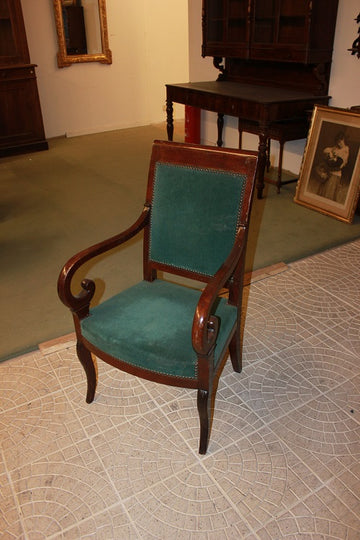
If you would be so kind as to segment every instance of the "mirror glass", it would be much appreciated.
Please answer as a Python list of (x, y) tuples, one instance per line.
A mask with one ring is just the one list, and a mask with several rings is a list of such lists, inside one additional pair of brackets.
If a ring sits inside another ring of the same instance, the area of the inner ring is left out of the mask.
[(99, 62), (111, 64), (112, 60), (111, 53), (108, 43), (108, 37), (105, 0), (54, 0), (55, 17), (59, 48), (57, 59), (59, 67), (67, 67), (74, 63), (89, 62)]

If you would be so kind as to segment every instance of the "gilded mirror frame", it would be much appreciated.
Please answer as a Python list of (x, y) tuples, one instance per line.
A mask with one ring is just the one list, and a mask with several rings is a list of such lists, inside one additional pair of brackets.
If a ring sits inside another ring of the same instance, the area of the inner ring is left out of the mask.
[(107, 23), (106, 8), (106, 0), (98, 0), (99, 14), (100, 29), (102, 45), (102, 51), (95, 54), (73, 54), (69, 55), (67, 52), (62, 11), (62, 0), (53, 0), (54, 5), (55, 21), (59, 47), (57, 55), (57, 62), (59, 68), (67, 67), (73, 64), (88, 62), (98, 62), (106, 64), (112, 64), (112, 54), (109, 48)]

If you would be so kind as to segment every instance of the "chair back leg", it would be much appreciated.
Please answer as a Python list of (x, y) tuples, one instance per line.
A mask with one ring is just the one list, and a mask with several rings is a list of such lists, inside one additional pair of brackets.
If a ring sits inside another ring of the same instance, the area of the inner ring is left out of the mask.
[(229, 349), (230, 357), (233, 369), (235, 372), (240, 373), (242, 370), (242, 352), (241, 339), (240, 330), (239, 327), (234, 334), (231, 340), (229, 345)]

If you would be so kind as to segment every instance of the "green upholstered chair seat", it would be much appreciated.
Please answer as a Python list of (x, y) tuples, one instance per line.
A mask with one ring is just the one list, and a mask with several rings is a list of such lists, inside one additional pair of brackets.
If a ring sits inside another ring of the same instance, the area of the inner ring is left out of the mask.
[[(106, 353), (129, 364), (163, 374), (189, 378), (197, 378), (197, 356), (193, 349), (191, 337), (193, 316), (202, 291), (193, 289), (161, 280), (151, 282), (143, 281), (113, 297), (90, 310), (90, 315), (81, 321), (82, 335), (92, 344)], [(218, 361), (236, 321), (237, 311), (235, 307), (228, 304), (224, 298), (219, 298), (214, 314), (219, 318), (220, 328), (213, 362)]]

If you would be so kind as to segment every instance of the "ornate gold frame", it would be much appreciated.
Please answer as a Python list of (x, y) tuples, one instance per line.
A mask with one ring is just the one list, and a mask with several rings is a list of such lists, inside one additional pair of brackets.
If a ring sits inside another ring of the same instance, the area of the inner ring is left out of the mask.
[(100, 27), (102, 43), (102, 52), (98, 54), (67, 55), (62, 13), (62, 4), (61, 0), (53, 0), (54, 6), (55, 19), (58, 41), (59, 49), (57, 55), (57, 62), (59, 68), (67, 67), (73, 64), (88, 62), (98, 62), (106, 64), (112, 64), (112, 54), (109, 48), (106, 9), (106, 0), (98, 0)]

